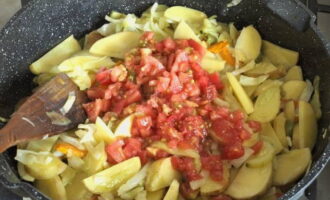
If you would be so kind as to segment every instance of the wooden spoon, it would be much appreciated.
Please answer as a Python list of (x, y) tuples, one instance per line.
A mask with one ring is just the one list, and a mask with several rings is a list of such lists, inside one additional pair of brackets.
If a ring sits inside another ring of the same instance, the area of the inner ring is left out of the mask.
[(86, 119), (86, 115), (82, 106), (87, 100), (85, 93), (79, 90), (75, 83), (65, 74), (59, 74), (43, 86), (36, 90), (34, 94), (27, 99), (12, 116), (6, 126), (0, 130), (0, 152), (3, 152), (7, 149), (19, 143), (35, 139), (39, 139), (61, 133), (76, 127), (78, 124), (83, 123)]

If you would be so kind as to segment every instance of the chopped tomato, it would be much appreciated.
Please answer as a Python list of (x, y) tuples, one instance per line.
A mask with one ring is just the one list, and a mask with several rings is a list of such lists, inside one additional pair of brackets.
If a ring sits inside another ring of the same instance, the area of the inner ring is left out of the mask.
[(256, 144), (251, 147), (251, 148), (254, 152), (254, 155), (259, 153), (263, 146), (263, 142), (262, 141), (258, 141)]
[(232, 200), (229, 196), (225, 195), (219, 195), (217, 196), (212, 198), (212, 200)]
[(202, 178), (200, 174), (197, 171), (194, 165), (194, 162), (192, 158), (186, 157), (179, 157), (173, 156), (171, 159), (172, 165), (176, 170), (180, 171), (189, 182), (195, 180), (201, 179)]
[(126, 159), (139, 155), (139, 154), (142, 150), (142, 144), (141, 140), (140, 140), (136, 138), (129, 138), (125, 140), (125, 147), (123, 149), (124, 154)]
[(188, 41), (189, 46), (190, 46), (199, 54), (201, 58), (205, 55), (206, 51), (206, 49), (199, 43), (194, 40), (190, 39)]
[(112, 143), (107, 145), (106, 147), (106, 151), (108, 158), (108, 162), (112, 164), (115, 164), (124, 161), (126, 158), (124, 152), (122, 148), (124, 145), (125, 144), (123, 140), (118, 140)]
[(223, 178), (223, 164), (220, 155), (205, 155), (207, 156), (202, 156), (201, 159), (203, 169), (204, 169), (210, 172), (210, 175), (213, 180), (217, 181), (221, 181)]
[(83, 106), (87, 114), (89, 119), (90, 119), (90, 121), (94, 122), (99, 115), (101, 114), (102, 108), (103, 103), (101, 99), (97, 99), (93, 102), (88, 103), (84, 104), (83, 105)]
[(248, 124), (251, 129), (255, 132), (260, 132), (262, 128), (260, 123), (256, 121), (252, 120), (248, 121)]
[(226, 145), (225, 144), (222, 148), (223, 158), (226, 159), (231, 160), (239, 158), (244, 155), (244, 149), (241, 143), (237, 141), (236, 142)]
[(224, 88), (224, 86), (220, 78), (220, 77), (219, 73), (213, 72), (215, 73), (209, 74), (209, 79), (211, 83), (215, 85), (216, 89), (220, 90)]

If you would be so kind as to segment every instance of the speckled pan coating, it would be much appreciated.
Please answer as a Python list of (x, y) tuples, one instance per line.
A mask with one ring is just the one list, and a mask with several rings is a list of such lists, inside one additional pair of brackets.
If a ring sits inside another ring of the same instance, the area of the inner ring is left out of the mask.
[[(36, 0), (26, 6), (15, 15), (0, 33), (0, 116), (9, 116), (18, 100), (31, 93), (33, 76), (28, 69), (29, 64), (42, 55), (72, 33), (79, 38), (89, 31), (98, 27), (104, 22), (103, 17), (111, 10), (117, 10), (122, 12), (139, 14), (154, 2), (154, 0)], [(311, 78), (317, 74), (321, 76), (321, 97), (323, 116), (319, 123), (319, 135), (317, 144), (313, 154), (313, 164), (310, 172), (280, 199), (295, 199), (296, 195), (312, 182), (325, 166), (330, 156), (329, 132), (330, 110), (330, 92), (328, 88), (330, 81), (330, 45), (319, 32), (314, 24), (315, 16), (296, 0), (245, 0), (238, 6), (231, 8), (225, 8), (226, 1), (212, 0), (160, 0), (157, 2), (169, 5), (184, 5), (204, 11), (209, 15), (217, 14), (220, 21), (228, 22), (233, 21), (240, 27), (249, 24), (254, 24), (258, 29), (264, 38), (289, 48), (299, 51), (301, 56), (300, 63), (306, 76)], [(0, 156), (0, 182), (20, 195), (42, 200), (47, 198), (40, 194), (29, 184), (20, 181), (16, 176), (16, 163), (12, 160), (16, 150), (12, 149)]]

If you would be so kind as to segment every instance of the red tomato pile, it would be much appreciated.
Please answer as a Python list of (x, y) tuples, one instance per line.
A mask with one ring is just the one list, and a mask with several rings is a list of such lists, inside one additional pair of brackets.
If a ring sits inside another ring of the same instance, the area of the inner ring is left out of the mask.
[[(218, 106), (213, 103), (214, 98), (221, 98), (224, 86), (218, 73), (210, 74), (201, 68), (200, 64), (206, 49), (194, 40), (180, 40), (166, 39), (159, 42), (155, 41), (151, 32), (147, 32), (141, 38), (140, 47), (131, 51), (121, 63), (110, 69), (101, 69), (97, 75), (94, 85), (86, 92), (92, 101), (84, 106), (90, 120), (94, 121), (98, 115), (107, 121), (109, 115), (115, 114), (120, 119), (132, 113), (141, 113), (140, 117), (135, 118), (132, 129), (132, 138), (117, 141), (107, 146), (109, 162), (117, 163), (134, 156), (140, 156), (144, 161), (169, 156), (166, 152), (162, 151), (156, 155), (151, 155), (146, 149), (153, 141), (165, 141), (170, 148), (193, 149), (201, 153), (202, 168), (211, 172), (211, 177), (217, 181), (222, 180), (223, 161), (239, 158), (244, 154), (243, 141), (250, 138), (251, 133), (244, 127), (249, 126), (249, 130), (257, 131), (261, 126), (256, 122), (246, 122), (244, 114), (240, 111), (232, 111), (225, 107)], [(187, 180), (191, 181), (201, 177), (196, 170), (191, 159), (184, 157), (173, 157), (172, 162), (174, 167), (183, 173)], [(216, 141), (220, 154), (214, 155), (210, 152), (203, 150), (203, 143), (208, 140)]]

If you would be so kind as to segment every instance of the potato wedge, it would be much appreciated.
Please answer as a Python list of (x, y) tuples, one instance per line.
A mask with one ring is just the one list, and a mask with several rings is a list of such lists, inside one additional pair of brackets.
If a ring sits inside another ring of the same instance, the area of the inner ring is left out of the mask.
[(184, 21), (190, 24), (203, 24), (204, 19), (208, 18), (207, 17), (206, 14), (200, 11), (194, 9), (181, 6), (174, 6), (169, 8), (165, 11), (164, 16), (174, 21), (181, 22), (179, 21)]
[(317, 132), (317, 122), (314, 111), (311, 105), (308, 103), (304, 101), (299, 101), (299, 135), (298, 139), (299, 143), (299, 148), (303, 148), (308, 147), (312, 150), (316, 142)]
[(278, 138), (284, 147), (288, 147), (288, 144), (286, 131), (285, 127), (286, 119), (284, 113), (282, 112), (274, 119), (273, 126), (276, 134)]
[(89, 51), (93, 54), (101, 56), (108, 56), (118, 58), (124, 58), (125, 54), (130, 50), (138, 46), (141, 34), (136, 32), (118, 32), (120, 33), (113, 34), (97, 41), (92, 45)]
[(88, 174), (92, 174), (96, 173), (100, 171), (104, 168), (104, 164), (106, 163), (107, 159), (107, 155), (105, 151), (105, 146), (104, 142), (101, 142), (90, 150), (87, 155), (83, 159), (85, 163), (84, 167), (84, 171)]
[(302, 175), (304, 174), (308, 166), (311, 161), (311, 153), (309, 148), (302, 148), (304, 149), (300, 149), (292, 150), (286, 153), (280, 155), (276, 157), (275, 162), (275, 168), (274, 173), (273, 184), (277, 186), (282, 186), (295, 181)]
[(132, 158), (117, 164), (111, 167), (89, 177), (83, 180), (84, 185), (86, 186), (88, 190), (92, 192), (98, 194), (106, 192), (110, 192), (117, 188), (126, 181), (134, 175), (139, 171), (141, 167), (141, 163), (139, 157), (134, 157)]
[(24, 165), (22, 163), (18, 162), (17, 165), (17, 170), (19, 175), (22, 179), (26, 181), (33, 182), (35, 181), (35, 178), (30, 175), (26, 170)]
[(294, 146), (291, 146), (295, 149), (299, 149), (300, 147), (300, 143), (299, 136), (300, 138), (299, 129), (299, 122), (297, 125), (296, 123), (293, 129), (292, 141), (292, 145)]
[(262, 129), (260, 134), (261, 134), (263, 140), (267, 141), (274, 147), (275, 153), (276, 154), (277, 154), (283, 150), (283, 146), (279, 139), (278, 138), (271, 124), (269, 122), (267, 123), (262, 124)]
[(59, 64), (66, 59), (70, 57), (74, 54), (79, 51), (81, 51), (81, 48), (78, 41), (72, 35), (66, 39), (49, 51), (43, 56), (29, 66), (32, 73), (37, 74), (46, 73), (50, 71), (52, 67), (53, 67)]
[(291, 101), (286, 102), (284, 106), (284, 109), (285, 117), (289, 120), (293, 122), (296, 120), (296, 116), (295, 105), (294, 101), (291, 100)]
[(220, 182), (216, 181), (214, 181), (209, 175), (207, 178), (204, 185), (201, 186), (200, 191), (202, 195), (211, 195), (211, 194), (223, 192), (227, 187), (229, 183), (229, 178), (230, 174), (229, 171), (229, 167), (226, 165), (224, 165), (223, 172), (223, 178)]
[(135, 118), (135, 114), (131, 114), (122, 120), (116, 128), (115, 132), (114, 133), (115, 137), (131, 137), (131, 130), (134, 118)]
[(240, 169), (233, 181), (229, 186), (225, 193), (233, 198), (240, 199), (246, 199), (254, 197), (264, 192), (268, 187), (271, 182), (272, 172), (272, 162), (269, 162), (269, 163), (261, 167), (257, 168), (250, 168), (245, 165)]
[(275, 65), (282, 65), (289, 66), (293, 66), (297, 64), (299, 55), (298, 52), (281, 47), (272, 43), (268, 41), (263, 40), (262, 45), (262, 51), (265, 56)]
[(76, 200), (89, 199), (91, 198), (93, 194), (87, 190), (87, 189), (83, 183), (83, 180), (88, 177), (88, 174), (80, 172), (76, 174), (71, 183), (69, 183), (66, 187), (67, 196), (68, 200)]
[(291, 67), (284, 78), (285, 82), (286, 81), (296, 80), (303, 81), (303, 77), (302, 70), (299, 66), (295, 66)]
[(282, 86), (283, 96), (284, 99), (287, 99), (298, 100), (306, 87), (306, 82), (302, 81), (294, 80), (293, 80), (285, 82)]
[(275, 148), (267, 141), (263, 141), (263, 146), (259, 153), (251, 157), (247, 160), (247, 166), (250, 167), (261, 167), (268, 164), (268, 163), (272, 161), (275, 154)]
[(245, 74), (249, 76), (255, 76), (266, 75), (271, 73), (277, 70), (277, 66), (276, 68), (272, 63), (264, 61), (263, 62), (256, 64), (256, 66), (252, 69), (244, 73)]
[(148, 191), (147, 194), (147, 200), (162, 200), (165, 193), (165, 190), (164, 189), (160, 189), (162, 190), (158, 190), (153, 192)]
[(254, 112), (250, 115), (250, 119), (258, 121), (263, 123), (268, 122), (269, 122), (274, 119), (279, 111), (280, 107), (280, 91), (279, 87), (272, 87), (260, 94), (257, 99), (254, 106)]
[(174, 39), (192, 39), (196, 41), (201, 42), (197, 35), (194, 32), (191, 28), (185, 21), (181, 21), (176, 28), (174, 34)]
[(238, 81), (235, 76), (231, 73), (226, 73), (228, 80), (236, 96), (247, 114), (253, 113), (254, 109), (252, 102), (250, 98), (246, 93), (243, 88)]
[(270, 80), (268, 79), (258, 86), (254, 93), (254, 96), (258, 96), (265, 91), (272, 87), (278, 87), (282, 85), (283, 83), (282, 81), (276, 80)]
[(53, 178), (45, 180), (38, 180), (35, 182), (35, 186), (43, 193), (45, 194), (53, 200), (67, 200), (67, 197), (65, 188), (59, 176), (58, 176), (53, 177)]
[(178, 181), (174, 179), (170, 185), (170, 186), (166, 194), (165, 193), (165, 198), (164, 196), (163, 200), (177, 200), (179, 195), (179, 187), (180, 185)]
[(29, 150), (37, 152), (50, 152), (55, 144), (59, 137), (60, 136), (56, 135), (45, 139), (39, 140), (30, 141), (27, 146), (26, 149), (27, 150)]
[(244, 86), (244, 88), (243, 86), (244, 90), (249, 97), (251, 98), (258, 87), (259, 86)]
[(171, 162), (171, 157), (170, 157), (158, 160), (151, 164), (148, 171), (145, 187), (146, 187), (147, 191), (151, 191), (151, 192), (159, 190), (164, 188), (170, 186), (173, 180), (181, 178), (179, 172), (174, 169)]
[(257, 30), (251, 25), (250, 26), (243, 28), (236, 42), (235, 49), (235, 53), (236, 57), (238, 60), (246, 63), (257, 58), (260, 53), (261, 45), (261, 37)]
[(107, 143), (111, 143), (115, 140), (115, 136), (111, 129), (110, 129), (100, 117), (97, 117), (95, 122), (96, 130), (93, 135), (96, 141), (97, 142), (101, 142), (103, 141)]

